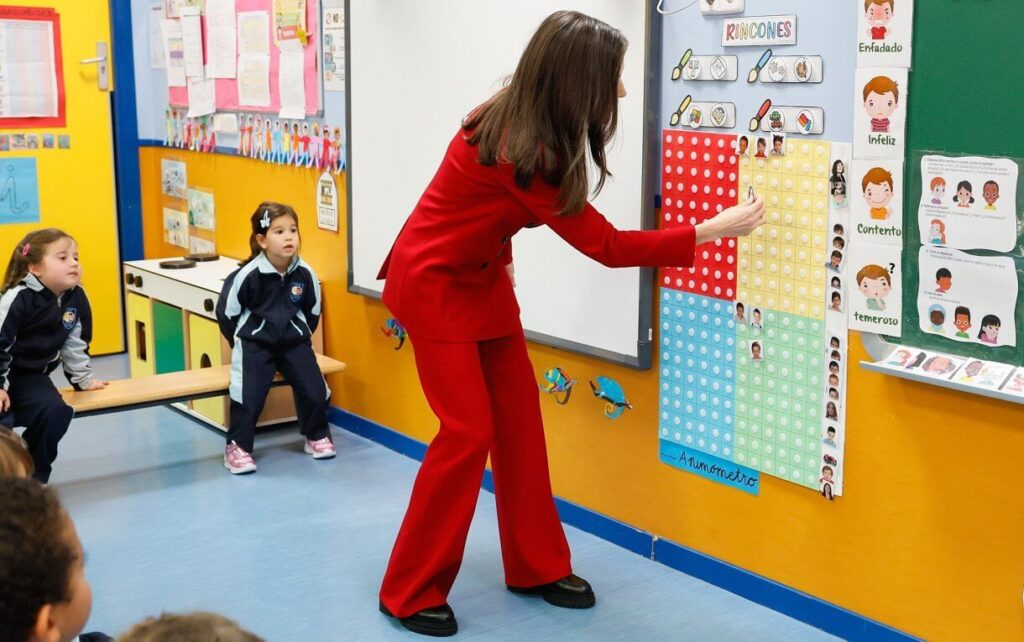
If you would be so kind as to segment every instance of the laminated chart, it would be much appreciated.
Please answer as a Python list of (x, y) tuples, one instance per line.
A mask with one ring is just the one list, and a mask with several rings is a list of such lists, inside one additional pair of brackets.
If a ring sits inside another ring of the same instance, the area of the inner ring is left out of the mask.
[(751, 187), (766, 200), (769, 222), (748, 238), (700, 246), (693, 268), (661, 270), (659, 298), (661, 359), (659, 437), (661, 461), (751, 492), (747, 480), (762, 472), (811, 488), (819, 489), (827, 398), (826, 338), (824, 300), (827, 276), (825, 257), (828, 211), (829, 143), (820, 141), (786, 141), (786, 155), (762, 159), (736, 156), (733, 147), (735, 136), (666, 131), (663, 136), (662, 227), (697, 223), (746, 198)]

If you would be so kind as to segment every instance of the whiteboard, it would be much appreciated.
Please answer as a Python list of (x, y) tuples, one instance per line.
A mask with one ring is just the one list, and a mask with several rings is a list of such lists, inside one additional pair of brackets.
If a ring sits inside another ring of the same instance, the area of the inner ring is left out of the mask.
[[(436, 171), (463, 117), (500, 88), (502, 79), (512, 74), (525, 45), (545, 16), (559, 9), (577, 9), (619, 28), (629, 41), (622, 74), (628, 95), (620, 101), (618, 134), (608, 151), (608, 166), (613, 174), (593, 203), (619, 230), (653, 227), (656, 174), (649, 171), (657, 166), (657, 74), (646, 74), (660, 55), (655, 46), (661, 29), (650, 29), (651, 3), (635, 0), (447, 0), (438, 3), (419, 0), (350, 0), (347, 4), (348, 121), (349, 291), (378, 296), (384, 284), (375, 277), (395, 238)], [(640, 368), (650, 368), (653, 269), (606, 268), (579, 253), (545, 227), (520, 231), (513, 240), (518, 298), (527, 335), (532, 340)]]

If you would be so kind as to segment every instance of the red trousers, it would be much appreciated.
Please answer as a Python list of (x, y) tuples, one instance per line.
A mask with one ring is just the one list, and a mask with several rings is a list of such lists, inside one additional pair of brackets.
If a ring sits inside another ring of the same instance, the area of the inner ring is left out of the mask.
[(430, 444), (414, 485), (409, 506), (400, 530), (383, 581), (379, 598), (392, 614), (400, 618), (445, 602), (461, 565), (466, 539), (477, 501), (488, 453), (491, 459), (506, 585), (528, 587), (553, 582), (571, 573), (569, 549), (552, 496), (537, 386), (523, 334), (513, 336), (478, 342), (444, 343), (410, 336), (423, 391), (440, 424), (440, 431)]

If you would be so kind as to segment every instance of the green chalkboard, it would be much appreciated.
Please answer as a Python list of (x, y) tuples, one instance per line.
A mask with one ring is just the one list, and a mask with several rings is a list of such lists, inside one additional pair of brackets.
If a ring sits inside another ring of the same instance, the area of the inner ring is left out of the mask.
[[(1022, 170), (1018, 186), (1018, 210), (1024, 195), (1024, 153), (1024, 82), (1021, 78), (1021, 29), (1024, 24), (1024, 0), (916, 0), (915, 5), (912, 69), (909, 76), (906, 165), (905, 169), (903, 282), (904, 292), (902, 337), (886, 340), (927, 349), (1024, 366), (1024, 312), (1018, 304), (1016, 312), (1017, 346), (996, 348), (961, 343), (921, 331), (916, 305), (919, 277), (917, 266), (920, 243), (917, 216), (921, 192), (920, 158), (927, 154), (1015, 157)], [(1019, 236), (1015, 255), (1020, 291), (1024, 293), (1024, 237)], [(981, 255), (995, 255), (990, 252), (971, 252)]]

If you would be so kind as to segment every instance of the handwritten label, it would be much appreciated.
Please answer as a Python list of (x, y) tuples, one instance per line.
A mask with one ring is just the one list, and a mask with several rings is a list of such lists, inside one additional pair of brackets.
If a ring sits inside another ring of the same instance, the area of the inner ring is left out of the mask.
[(779, 16), (755, 16), (727, 19), (723, 20), (722, 46), (796, 45), (797, 40), (796, 15), (783, 15)]
[(660, 440), (660, 459), (665, 463), (716, 482), (739, 489), (754, 495), (759, 495), (759, 472), (743, 466), (681, 445), (667, 440)]

